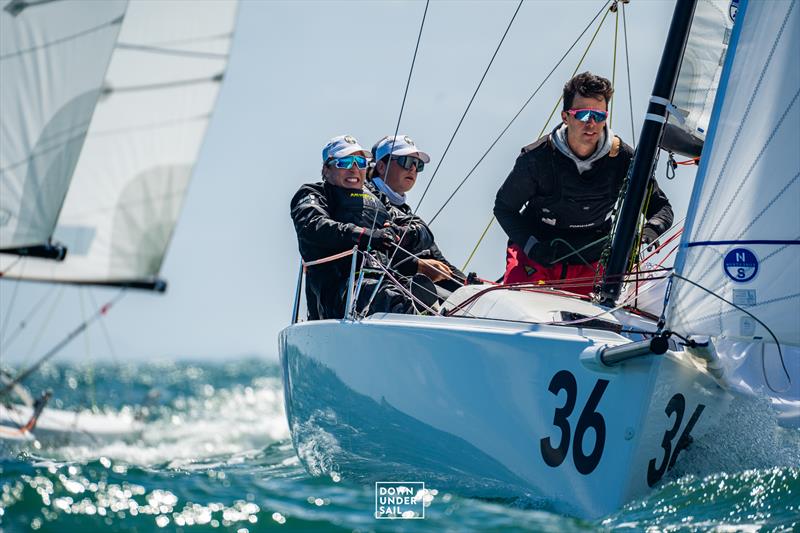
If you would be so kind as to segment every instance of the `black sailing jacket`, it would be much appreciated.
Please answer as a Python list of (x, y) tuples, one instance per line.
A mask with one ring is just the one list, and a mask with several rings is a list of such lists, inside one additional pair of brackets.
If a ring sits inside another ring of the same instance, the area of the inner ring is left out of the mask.
[[(305, 261), (317, 260), (351, 249), (358, 244), (363, 248), (368, 237), (364, 230), (383, 227), (385, 222), (393, 222), (399, 225), (411, 224), (418, 241), (413, 243), (412, 250), (432, 243), (432, 237), (425, 227), (420, 227), (407, 220), (394, 217), (380, 200), (367, 190), (356, 190), (340, 188), (325, 182), (302, 185), (290, 202), (291, 215), (297, 235), (300, 254)], [(351, 256), (331, 262), (308, 267), (306, 279), (306, 294), (310, 319), (339, 317), (343, 315), (344, 303), (343, 297), (350, 271)], [(396, 253), (393, 262), (399, 273), (407, 277), (417, 272), (417, 260), (401, 253)], [(389, 256), (384, 252), (372, 251), (384, 265), (389, 265)]]
[[(496, 218), (512, 242), (524, 248), (531, 235), (543, 243), (560, 237), (578, 249), (611, 233), (611, 211), (617, 199), (633, 155), (633, 149), (615, 137), (610, 153), (595, 162), (590, 170), (580, 173), (574, 161), (559, 151), (548, 135), (523, 148), (511, 172), (497, 193), (494, 209)], [(654, 187), (646, 212), (646, 227), (651, 228), (659, 235), (669, 229), (673, 220), (673, 212), (668, 199), (654, 181)], [(583, 258), (590, 262), (598, 261), (605, 243), (602, 242), (582, 252)], [(576, 255), (566, 262), (583, 262)]]

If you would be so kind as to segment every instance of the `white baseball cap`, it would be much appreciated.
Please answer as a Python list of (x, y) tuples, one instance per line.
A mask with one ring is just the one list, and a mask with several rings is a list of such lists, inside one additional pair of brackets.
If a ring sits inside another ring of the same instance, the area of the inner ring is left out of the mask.
[(356, 139), (350, 135), (341, 135), (331, 139), (325, 146), (322, 151), (322, 158), (324, 163), (331, 159), (343, 157), (358, 152), (364, 152), (368, 157), (372, 157), (371, 153), (360, 145)]
[(402, 155), (418, 154), (418, 157), (425, 163), (430, 163), (430, 156), (426, 153), (419, 150), (412, 139), (406, 135), (399, 135), (395, 136), (387, 136), (381, 139), (373, 148), (376, 160), (383, 159), (386, 155), (404, 156)]

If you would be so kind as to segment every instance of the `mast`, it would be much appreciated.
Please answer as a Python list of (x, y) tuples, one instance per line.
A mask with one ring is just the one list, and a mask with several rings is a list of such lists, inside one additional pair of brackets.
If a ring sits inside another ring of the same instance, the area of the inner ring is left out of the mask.
[(635, 236), (635, 230), (655, 164), (655, 157), (668, 114), (667, 106), (671, 101), (678, 76), (685, 47), (690, 30), (697, 0), (677, 0), (675, 8), (656, 77), (652, 94), (640, 135), (640, 140), (632, 164), (627, 192), (624, 198), (612, 243), (611, 251), (600, 292), (600, 302), (606, 305), (613, 305), (619, 295)]

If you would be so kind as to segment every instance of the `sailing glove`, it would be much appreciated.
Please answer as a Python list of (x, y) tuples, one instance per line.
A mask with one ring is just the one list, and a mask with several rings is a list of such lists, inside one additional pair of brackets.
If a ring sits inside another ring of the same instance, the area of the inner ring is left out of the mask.
[(433, 243), (433, 239), (429, 231), (424, 225), (410, 224), (402, 226), (392, 223), (390, 226), (394, 232), (398, 235), (400, 239), (399, 244), (402, 248), (412, 253), (419, 253), (429, 248)]
[(642, 245), (646, 245), (648, 251), (655, 248), (659, 246), (657, 239), (659, 235), (653, 228), (646, 226), (642, 232)]
[(368, 244), (372, 249), (382, 251), (391, 251), (400, 239), (393, 229), (388, 226), (383, 228), (367, 229), (360, 235), (358, 242), (359, 249), (366, 250)]

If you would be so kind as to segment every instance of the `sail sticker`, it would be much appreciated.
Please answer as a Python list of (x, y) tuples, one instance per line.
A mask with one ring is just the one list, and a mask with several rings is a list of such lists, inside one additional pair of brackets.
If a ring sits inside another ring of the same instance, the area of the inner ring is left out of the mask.
[(729, 6), (729, 14), (731, 21), (735, 21), (737, 13), (738, 13), (739, 5), (739, 0), (732, 0)]
[(746, 315), (740, 317), (740, 336), (747, 337), (753, 337), (755, 334), (756, 324), (755, 320), (751, 317)]
[(757, 304), (757, 294), (756, 290), (750, 289), (732, 289), (733, 300), (732, 298), (733, 303), (739, 306), (745, 307), (749, 306), (753, 306)]
[(751, 281), (757, 275), (759, 268), (759, 263), (757, 257), (751, 250), (744, 248), (735, 248), (727, 253), (724, 258), (723, 264), (726, 275), (731, 279), (736, 282), (742, 283)]

